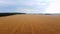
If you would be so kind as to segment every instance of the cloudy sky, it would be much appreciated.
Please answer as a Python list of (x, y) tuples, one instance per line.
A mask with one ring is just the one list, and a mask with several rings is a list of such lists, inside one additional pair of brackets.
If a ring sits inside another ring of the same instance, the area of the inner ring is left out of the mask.
[(60, 1), (58, 0), (0, 0), (0, 13), (5, 12), (5, 13), (8, 12), (17, 12), (22, 13), (20, 12), (29, 13), (60, 13)]

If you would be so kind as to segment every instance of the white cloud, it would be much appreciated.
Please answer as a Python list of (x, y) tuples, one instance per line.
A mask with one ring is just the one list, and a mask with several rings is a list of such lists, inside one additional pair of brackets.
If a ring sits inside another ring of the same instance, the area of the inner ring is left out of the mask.
[(19, 8), (15, 11), (22, 13), (43, 13), (44, 10), (42, 10), (34, 8), (31, 9), (27, 8)]
[(38, 6), (42, 5), (46, 5), (46, 3), (41, 4), (43, 3), (40, 2), (47, 2), (43, 0), (24, 0), (26, 1), (22, 0), (19, 0), (18, 3), (20, 5), (31, 6), (36, 6), (40, 5)]
[(54, 2), (60, 1), (60, 0), (49, 0), (47, 1)]
[(47, 8), (45, 13), (60, 13), (60, 2), (51, 2), (50, 7), (49, 5), (48, 10)]
[[(44, 12), (45, 8), (48, 6), (48, 2), (47, 2), (43, 0), (19, 0), (18, 3), (18, 5), (22, 5), (22, 7), (24, 6), (28, 7), (26, 6), (31, 6), (27, 8), (19, 8), (18, 8), (17, 12), (21, 12), (28, 13), (40, 13)], [(30, 7), (33, 7), (31, 10)], [(42, 3), (41, 4), (41, 2), (42, 2)]]
[[(5, 7), (5, 5), (14, 5), (14, 6), (17, 5), (20, 6), (19, 8), (16, 9), (14, 12), (24, 12), (24, 13), (42, 13), (43, 12), (43, 13), (60, 13), (60, 3), (59, 2), (60, 2), (60, 0), (17, 0), (17, 1), (12, 1), (12, 0), (11, 1), (8, 1), (8, 0), (0, 0), (0, 7), (3, 6), (2, 8)], [(26, 8), (20, 8), (22, 6), (23, 7), (24, 6)], [(49, 6), (49, 2), (50, 2), (50, 6)], [(31, 6), (27, 8), (27, 6)], [(33, 7), (33, 8), (30, 8), (30, 7)], [(45, 12), (45, 9), (46, 9), (46, 12)], [(50, 1), (48, 2), (48, 1)], [(56, 3), (57, 2), (57, 3)], [(20, 5), (21, 5), (21, 6)], [(25, 6), (26, 6), (26, 7)], [(49, 7), (48, 6), (49, 6)], [(13, 8), (13, 7), (12, 7)], [(47, 7), (48, 7), (48, 8)], [(4, 12), (4, 11), (3, 12)]]
[[(16, 10), (15, 12), (25, 12), (25, 13), (39, 13), (42, 12), (41, 10), (43, 9), (44, 10), (44, 8), (43, 7), (46, 7), (42, 5), (46, 5), (46, 3), (39, 3), (44, 0), (26, 0), (26, 1), (25, 0), (20, 0), (17, 3), (15, 1), (8, 1), (8, 0), (0, 0), (0, 7), (3, 6), (2, 8), (5, 7), (5, 5), (15, 5), (15, 4), (22, 5), (22, 6), (29, 6), (34, 8), (31, 9), (28, 7), (27, 9), (26, 8), (21, 8), (21, 9), (20, 8), (16, 8), (20, 10)], [(6, 8), (7, 8), (7, 7)], [(9, 7), (8, 7), (9, 8)], [(12, 7), (13, 8), (13, 7)], [(35, 8), (35, 9), (34, 9)], [(4, 11), (3, 11), (4, 12)]]

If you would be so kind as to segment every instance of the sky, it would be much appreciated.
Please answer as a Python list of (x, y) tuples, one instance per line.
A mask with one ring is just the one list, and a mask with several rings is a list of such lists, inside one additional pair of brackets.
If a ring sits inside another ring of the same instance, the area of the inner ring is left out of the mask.
[(60, 0), (0, 0), (0, 13), (4, 13), (2, 12), (7, 13), (5, 12), (10, 13), (14, 12), (21, 13), (60, 13)]

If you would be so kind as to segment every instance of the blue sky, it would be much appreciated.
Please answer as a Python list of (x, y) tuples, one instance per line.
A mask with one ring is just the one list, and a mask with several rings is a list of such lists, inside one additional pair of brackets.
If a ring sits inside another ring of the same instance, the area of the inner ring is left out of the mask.
[[(0, 13), (5, 12), (17, 12), (22, 13), (20, 12), (29, 13), (60, 13), (60, 0), (0, 0)], [(57, 8), (58, 8), (58, 9), (57, 10)]]
[(0, 0), (0, 13), (3, 12), (15, 12), (17, 8), (17, 4), (16, 6), (17, 1), (13, 0)]

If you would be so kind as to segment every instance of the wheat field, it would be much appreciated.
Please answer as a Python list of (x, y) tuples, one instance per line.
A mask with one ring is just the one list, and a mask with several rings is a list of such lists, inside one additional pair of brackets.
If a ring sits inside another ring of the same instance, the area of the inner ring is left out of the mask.
[(0, 34), (60, 34), (60, 16), (58, 15), (11, 15), (13, 16), (0, 17)]

